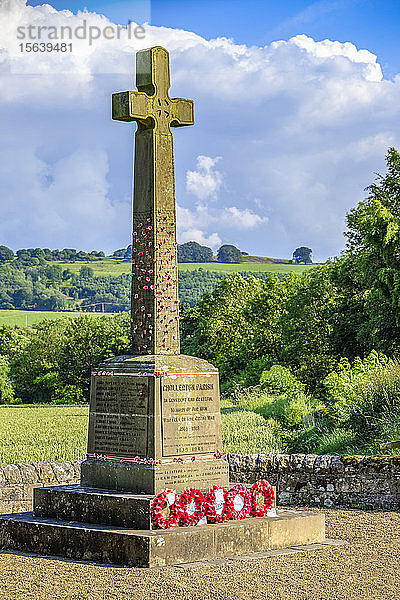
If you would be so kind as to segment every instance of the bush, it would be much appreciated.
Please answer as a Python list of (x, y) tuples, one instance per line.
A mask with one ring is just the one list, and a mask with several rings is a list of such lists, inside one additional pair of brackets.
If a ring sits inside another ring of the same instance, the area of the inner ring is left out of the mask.
[(260, 379), (261, 388), (269, 394), (286, 394), (294, 396), (298, 394), (304, 393), (305, 387), (300, 381), (298, 381), (288, 368), (277, 364), (275, 364), (268, 370), (262, 372)]
[(373, 351), (364, 359), (356, 358), (351, 365), (346, 358), (341, 361), (338, 370), (327, 376), (324, 381), (329, 409), (329, 414), (340, 427), (349, 427), (364, 437), (369, 432), (378, 431), (381, 426), (381, 420), (383, 416), (400, 412), (400, 365), (397, 361)]
[(315, 451), (318, 454), (328, 454), (332, 455), (349, 454), (358, 453), (357, 442), (357, 436), (353, 431), (345, 429), (336, 428), (331, 432), (324, 433), (319, 438), (317, 447)]
[(4, 404), (11, 403), (14, 398), (14, 393), (12, 384), (10, 378), (10, 369), (8, 357), (0, 354), (0, 404)]

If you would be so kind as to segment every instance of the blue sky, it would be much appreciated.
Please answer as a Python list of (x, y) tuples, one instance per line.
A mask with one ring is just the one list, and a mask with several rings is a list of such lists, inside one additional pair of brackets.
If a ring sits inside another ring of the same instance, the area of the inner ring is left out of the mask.
[[(0, 0), (3, 34), (0, 40), (0, 202), (2, 206), (0, 242), (14, 248), (38, 246), (113, 250), (128, 243), (132, 178), (133, 126), (111, 121), (109, 107), (111, 92), (133, 87), (134, 51), (158, 43), (171, 51), (172, 95), (193, 98), (196, 105), (196, 125), (175, 132), (176, 182), (179, 242), (195, 239), (216, 249), (220, 243), (233, 243), (250, 253), (287, 258), (299, 244), (313, 248), (315, 260), (337, 255), (344, 246), (345, 213), (364, 197), (364, 188), (372, 182), (375, 172), (384, 170), (384, 156), (389, 145), (400, 146), (400, 59), (398, 48), (400, 29), (400, 3), (396, 0), (258, 1), (241, 2), (221, 0), (189, 2), (167, 0), (116, 2), (85, 0), (49, 0), (46, 7), (41, 0)], [(30, 25), (79, 26), (84, 19), (94, 27), (149, 21), (145, 41), (129, 40), (73, 40), (73, 52), (26, 53), (16, 38), (16, 28)], [(79, 16), (76, 11), (85, 9), (89, 12)]]
[[(186, 0), (153, 0), (149, 2), (133, 0), (112, 2), (106, 2), (95, 0), (51, 0), (47, 3), (58, 9), (68, 9), (74, 12), (85, 8), (104, 14), (116, 22), (125, 23), (131, 18), (146, 19), (150, 11), (152, 25), (156, 25), (191, 30), (208, 39), (224, 36), (233, 38), (237, 43), (251, 45), (264, 45), (281, 38), (287, 39), (300, 33), (306, 34), (317, 40), (327, 39), (352, 42), (358, 47), (368, 49), (379, 57), (385, 76), (391, 77), (400, 71), (399, 35), (400, 11), (400, 2), (396, 0), (323, 0), (312, 2), (301, 0), (286, 0), (282, 2), (267, 0), (200, 0), (193, 2)], [(43, 0), (31, 0), (27, 3), (33, 6), (43, 4)]]

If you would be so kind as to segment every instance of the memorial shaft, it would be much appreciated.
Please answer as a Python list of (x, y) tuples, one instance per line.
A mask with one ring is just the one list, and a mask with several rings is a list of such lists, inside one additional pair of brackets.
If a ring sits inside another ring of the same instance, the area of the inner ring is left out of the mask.
[(133, 353), (139, 355), (180, 354), (179, 325), (178, 275), (177, 266), (175, 182), (172, 127), (194, 124), (194, 101), (169, 97), (170, 78), (168, 52), (161, 46), (136, 53), (136, 83), (138, 90), (113, 94), (113, 120), (135, 121), (139, 124), (135, 136), (133, 219), (131, 323), (131, 341)]

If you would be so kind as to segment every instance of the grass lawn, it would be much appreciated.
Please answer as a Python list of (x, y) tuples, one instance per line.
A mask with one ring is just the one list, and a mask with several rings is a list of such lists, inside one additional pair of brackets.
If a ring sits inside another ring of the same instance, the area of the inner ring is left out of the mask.
[[(7, 325), (30, 326), (40, 321), (47, 319), (51, 319), (53, 320), (65, 316), (72, 317), (83, 314), (95, 315), (97, 316), (103, 314), (98, 312), (94, 313), (70, 312), (40, 311), (9, 310), (0, 310), (0, 325)], [(109, 315), (113, 313), (103, 313)]]
[[(240, 272), (250, 272), (290, 273), (291, 272), (299, 274), (313, 267), (313, 265), (276, 264), (256, 263), (226, 264), (214, 262), (209, 263), (179, 263), (178, 267), (180, 271), (191, 271), (201, 268), (209, 271), (229, 273)], [(56, 261), (51, 263), (59, 266), (63, 269), (70, 269), (73, 273), (77, 273), (81, 267), (86, 266), (92, 268), (96, 276), (107, 275), (112, 275), (117, 276), (121, 274), (131, 272), (131, 263), (110, 259), (106, 259), (97, 261), (89, 262), (82, 261), (72, 263)]]
[[(23, 405), (21, 406), (0, 406), (0, 464), (57, 460), (79, 460), (85, 458), (86, 452), (88, 417), (88, 406)], [(252, 412), (232, 409), (232, 405), (222, 400), (222, 429), (225, 452), (238, 453), (278, 452), (283, 450), (262, 417)]]

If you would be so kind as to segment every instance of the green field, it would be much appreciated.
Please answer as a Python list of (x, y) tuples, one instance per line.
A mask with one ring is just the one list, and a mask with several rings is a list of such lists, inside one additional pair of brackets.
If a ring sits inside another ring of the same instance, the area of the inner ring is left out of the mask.
[(224, 263), (213, 262), (211, 263), (179, 263), (178, 267), (180, 271), (192, 271), (198, 269), (203, 269), (209, 271), (228, 273), (242, 272), (257, 273), (295, 273), (300, 274), (316, 265), (275, 264), (259, 263), (224, 264)]
[[(0, 406), (0, 464), (57, 460), (79, 460), (85, 458), (86, 450), (88, 419), (88, 406), (21, 405), (23, 406)], [(222, 431), (225, 451), (242, 453), (275, 452), (282, 451), (266, 426), (264, 418), (250, 411), (236, 410), (227, 402), (222, 402)]]
[[(209, 271), (229, 273), (240, 272), (259, 272), (282, 273), (301, 273), (311, 268), (316, 265), (273, 264), (263, 263), (255, 263), (227, 264), (215, 262), (209, 263), (179, 263), (178, 267), (180, 271), (192, 271), (200, 268)], [(66, 262), (54, 261), (50, 264), (59, 265), (63, 270), (68, 269), (76, 274), (83, 266), (92, 268), (96, 276), (107, 275), (112, 275), (117, 276), (122, 274), (131, 272), (131, 263), (112, 259), (105, 259), (103, 260), (93, 261)]]
[(0, 406), (0, 463), (4, 464), (18, 462), (30, 462), (54, 460), (77, 460), (85, 458), (88, 420), (88, 406), (45, 406), (27, 405), (11, 407)]
[(31, 326), (38, 322), (49, 319), (53, 320), (65, 316), (72, 317), (83, 314), (96, 315), (106, 314), (109, 315), (113, 313), (98, 313), (66, 312), (44, 311), (7, 310), (0, 310), (0, 326), (3, 325)]

